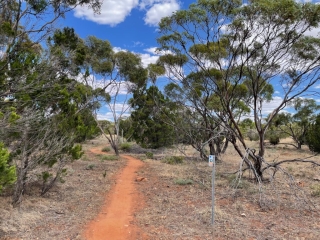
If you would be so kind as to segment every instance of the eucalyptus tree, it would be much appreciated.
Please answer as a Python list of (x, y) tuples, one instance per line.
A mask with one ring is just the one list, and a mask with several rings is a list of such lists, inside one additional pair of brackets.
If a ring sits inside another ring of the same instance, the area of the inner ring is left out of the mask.
[(126, 117), (129, 113), (130, 107), (128, 101), (132, 92), (141, 85), (144, 85), (147, 79), (147, 71), (142, 65), (141, 58), (136, 54), (126, 51), (121, 51), (117, 52), (113, 50), (111, 45), (108, 41), (98, 39), (93, 36), (91, 36), (84, 40), (84, 47), (86, 54), (82, 68), (82, 83), (88, 86), (92, 86), (96, 92), (102, 93), (96, 95), (89, 101), (107, 105), (110, 115), (109, 120), (110, 120), (109, 124), (101, 125), (96, 112), (96, 121), (104, 135), (117, 155), (119, 154), (119, 146), (120, 130), (119, 126), (122, 119)]
[[(240, 156), (254, 173), (256, 180), (260, 181), (263, 177), (264, 165), (273, 166), (265, 160), (265, 135), (272, 121), (287, 104), (297, 98), (308, 94), (319, 80), (320, 40), (307, 34), (319, 27), (320, 15), (320, 6), (312, 3), (299, 3), (293, 0), (268, 1), (262, 0), (251, 1), (246, 5), (237, 0), (200, 0), (196, 3), (191, 4), (188, 10), (177, 11), (170, 17), (163, 18), (160, 24), (159, 50), (168, 53), (159, 59), (168, 70), (169, 76), (179, 88), (185, 84), (190, 89), (183, 97), (186, 107), (194, 106), (211, 114), (210, 118), (229, 133), (229, 140)], [(259, 136), (259, 151), (249, 149), (240, 128), (238, 120), (246, 116), (248, 107), (253, 117), (255, 126)], [(273, 84), (279, 84), (283, 93), (281, 99), (274, 108), (267, 120), (263, 110), (266, 102), (272, 99)], [(193, 83), (200, 80), (203, 91), (211, 92), (204, 96)], [(212, 108), (205, 103), (206, 98), (212, 98)], [(193, 99), (198, 99), (195, 106)], [(245, 157), (247, 152), (251, 158)]]

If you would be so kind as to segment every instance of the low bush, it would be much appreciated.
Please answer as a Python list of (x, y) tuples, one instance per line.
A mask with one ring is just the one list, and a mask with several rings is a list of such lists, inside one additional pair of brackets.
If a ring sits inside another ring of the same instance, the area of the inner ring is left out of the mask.
[(92, 169), (96, 167), (96, 165), (94, 164), (89, 164), (86, 168), (86, 170), (94, 170)]
[(175, 182), (175, 184), (182, 185), (189, 185), (193, 184), (193, 181), (190, 179), (176, 179)]
[(154, 156), (152, 152), (146, 152), (145, 154), (147, 158), (152, 159), (153, 159)]
[(125, 152), (129, 152), (131, 150), (131, 146), (132, 147), (130, 143), (126, 142), (127, 143), (123, 143), (120, 145), (120, 149)]
[(316, 185), (311, 186), (312, 192), (311, 190), (311, 195), (314, 197), (320, 197), (320, 184), (316, 184)]
[(175, 164), (182, 164), (184, 160), (184, 157), (182, 156), (169, 156), (171, 157), (167, 157), (163, 160), (161, 161), (165, 163), (174, 165)]
[(280, 140), (279, 136), (275, 135), (270, 135), (268, 141), (269, 139), (270, 144), (275, 145), (279, 144)]
[(105, 155), (101, 157), (101, 161), (114, 161), (119, 160), (119, 157), (115, 155)]
[(102, 150), (100, 151), (105, 152), (110, 152), (111, 150), (111, 148), (107, 146), (107, 147), (102, 148)]

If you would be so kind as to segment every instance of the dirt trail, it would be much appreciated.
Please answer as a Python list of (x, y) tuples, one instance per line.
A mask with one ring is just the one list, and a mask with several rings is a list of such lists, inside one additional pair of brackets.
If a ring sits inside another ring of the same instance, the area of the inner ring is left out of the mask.
[[(140, 207), (143, 202), (136, 189), (139, 182), (137, 182), (137, 172), (139, 168), (143, 166), (144, 163), (139, 160), (129, 156), (124, 156), (127, 160), (127, 164), (115, 177), (116, 184), (111, 189), (99, 214), (87, 227), (84, 232), (84, 238), (87, 240), (128, 240), (145, 239), (140, 231), (133, 223), (135, 211)], [(97, 153), (96, 149), (92, 149), (92, 152)]]

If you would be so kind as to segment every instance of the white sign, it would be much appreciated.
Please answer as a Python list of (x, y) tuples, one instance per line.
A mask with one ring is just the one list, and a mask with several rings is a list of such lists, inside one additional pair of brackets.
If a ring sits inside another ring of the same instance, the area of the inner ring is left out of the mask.
[(209, 155), (209, 166), (212, 167), (213, 167), (215, 160), (215, 155)]

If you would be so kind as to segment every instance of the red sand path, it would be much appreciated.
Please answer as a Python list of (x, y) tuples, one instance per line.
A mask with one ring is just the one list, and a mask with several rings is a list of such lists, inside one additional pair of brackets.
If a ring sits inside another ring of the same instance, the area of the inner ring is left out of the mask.
[[(111, 188), (101, 211), (97, 217), (90, 223), (88, 225), (84, 231), (84, 238), (87, 240), (128, 240), (145, 239), (137, 227), (132, 224), (134, 219), (133, 215), (139, 204), (140, 206), (144, 199), (140, 199), (136, 189), (137, 184), (136, 179), (137, 177), (136, 172), (144, 163), (130, 156), (124, 156), (127, 160), (127, 164), (116, 177), (116, 184)], [(97, 152), (93, 150), (92, 152)]]

